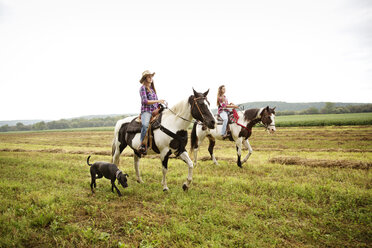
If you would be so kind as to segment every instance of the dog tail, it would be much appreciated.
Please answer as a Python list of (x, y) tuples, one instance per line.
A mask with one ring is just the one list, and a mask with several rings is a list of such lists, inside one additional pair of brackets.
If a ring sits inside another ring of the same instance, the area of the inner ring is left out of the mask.
[(93, 165), (89, 163), (89, 160), (91, 156), (89, 155), (87, 159), (87, 163), (90, 167), (91, 166)]

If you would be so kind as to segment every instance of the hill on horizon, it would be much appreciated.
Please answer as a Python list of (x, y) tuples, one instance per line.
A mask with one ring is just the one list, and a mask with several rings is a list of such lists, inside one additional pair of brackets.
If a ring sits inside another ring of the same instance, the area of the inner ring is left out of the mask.
[[(263, 107), (270, 106), (270, 108), (276, 107), (276, 111), (302, 111), (311, 108), (316, 108), (320, 110), (321, 109), (325, 107), (326, 103), (327, 102), (305, 102), (291, 103), (279, 101), (263, 101), (261, 102), (248, 102), (240, 104), (238, 105), (240, 106), (244, 106), (244, 109), (255, 108), (261, 108)], [(369, 104), (367, 103), (353, 103), (335, 102), (331, 102), (337, 107), (362, 105)]]

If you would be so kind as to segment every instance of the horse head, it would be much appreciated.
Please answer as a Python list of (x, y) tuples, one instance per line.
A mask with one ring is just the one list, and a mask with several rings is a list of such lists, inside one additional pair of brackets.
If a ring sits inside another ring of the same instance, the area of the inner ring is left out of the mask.
[(211, 129), (215, 128), (216, 121), (210, 109), (210, 104), (208, 100), (207, 101), (207, 96), (209, 92), (209, 88), (206, 92), (202, 93), (196, 92), (193, 88), (193, 93), (194, 94), (189, 97), (189, 103), (191, 107), (191, 114), (193, 118), (201, 122)]
[(276, 131), (275, 124), (275, 108), (277, 107), (271, 108), (270, 109), (268, 105), (266, 108), (264, 108), (261, 114), (261, 121), (266, 128), (266, 130), (270, 132), (270, 133), (274, 133)]

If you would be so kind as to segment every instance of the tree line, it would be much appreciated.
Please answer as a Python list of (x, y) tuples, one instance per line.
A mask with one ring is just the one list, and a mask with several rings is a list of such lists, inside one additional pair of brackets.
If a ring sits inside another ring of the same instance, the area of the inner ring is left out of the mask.
[[(119, 119), (126, 117), (126, 115), (112, 117), (88, 119), (82, 118), (73, 119), (69, 120), (63, 119), (57, 121), (43, 122), (45, 121), (38, 122), (34, 124), (29, 125), (25, 125), (20, 122), (14, 126), (4, 125), (0, 127), (0, 132), (23, 131), (39, 131), (43, 130), (66, 129), (76, 128), (99, 127), (113, 127)], [(322, 114), (331, 114), (354, 113), (359, 113), (372, 112), (372, 104), (353, 105), (338, 107), (332, 102), (327, 102), (323, 108), (319, 109), (314, 107), (310, 108), (300, 111), (277, 111), (276, 115), (299, 115)]]
[(4, 125), (0, 127), (0, 132), (21, 131), (38, 131), (42, 130), (65, 129), (77, 128), (98, 127), (111, 127), (115, 126), (116, 122), (120, 119), (124, 118), (126, 116), (120, 116), (101, 118), (97, 118), (89, 119), (81, 118), (73, 119), (69, 120), (63, 119), (57, 121), (43, 122), (45, 121), (38, 122), (34, 124), (29, 125), (25, 125), (20, 122), (14, 126)]
[(283, 115), (281, 116), (288, 115), (302, 115), (321, 114), (335, 114), (356, 113), (363, 113), (372, 112), (372, 104), (355, 105), (341, 106), (336, 106), (334, 103), (330, 102), (326, 102), (325, 106), (324, 107), (320, 109), (313, 107), (300, 111), (277, 111), (276, 115)]

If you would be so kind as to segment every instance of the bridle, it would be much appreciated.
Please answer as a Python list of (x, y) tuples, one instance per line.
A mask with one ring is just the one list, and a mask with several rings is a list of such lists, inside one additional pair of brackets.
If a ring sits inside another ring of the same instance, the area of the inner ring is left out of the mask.
[(202, 99), (206, 101), (207, 101), (208, 105), (210, 105), (210, 104), (206, 97), (204, 95), (203, 97), (199, 97), (195, 98), (194, 96), (193, 103), (193, 104), (191, 108), (191, 112), (193, 109), (194, 105), (196, 105), (200, 114), (201, 115), (203, 120), (204, 120), (204, 116), (198, 104), (197, 100)]
[[(193, 98), (193, 103), (191, 107), (191, 113), (195, 105), (196, 105), (197, 108), (203, 120), (204, 120), (204, 116), (201, 110), (197, 101), (198, 100), (203, 99), (207, 101), (208, 103), (209, 104), (210, 104), (206, 97), (202, 96), (202, 97)], [(202, 121), (195, 120), (197, 121), (192, 121), (188, 120), (185, 118), (181, 116), (180, 116), (169, 108), (168, 109), (168, 105), (166, 103), (166, 107), (168, 110), (179, 118), (183, 120), (191, 123), (196, 123), (194, 122), (198, 123)]]
[(275, 125), (271, 123), (269, 124), (265, 124), (262, 120), (263, 115), (262, 117), (261, 115), (261, 123), (265, 126), (266, 130), (269, 130), (269, 127), (275, 127)]

